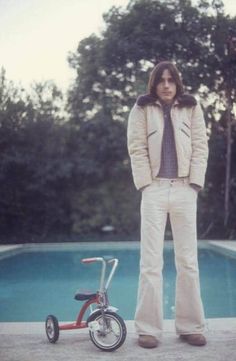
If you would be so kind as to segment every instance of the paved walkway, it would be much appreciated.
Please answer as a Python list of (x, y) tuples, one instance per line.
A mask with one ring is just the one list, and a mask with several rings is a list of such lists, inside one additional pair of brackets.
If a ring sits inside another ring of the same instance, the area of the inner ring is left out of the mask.
[(47, 341), (43, 323), (0, 323), (0, 361), (77, 361), (81, 360), (86, 361), (146, 361), (232, 361), (236, 361), (236, 319), (228, 319), (209, 319), (208, 322), (206, 336), (209, 343), (203, 347), (193, 347), (179, 340), (174, 333), (174, 322), (171, 320), (165, 320), (165, 330), (162, 341), (159, 347), (155, 349), (148, 350), (140, 348), (137, 344), (137, 339), (134, 330), (133, 321), (126, 321), (128, 332), (126, 340), (123, 346), (114, 352), (110, 353), (101, 351), (94, 346), (90, 340), (87, 329), (74, 331), (62, 331), (57, 344), (51, 344)]

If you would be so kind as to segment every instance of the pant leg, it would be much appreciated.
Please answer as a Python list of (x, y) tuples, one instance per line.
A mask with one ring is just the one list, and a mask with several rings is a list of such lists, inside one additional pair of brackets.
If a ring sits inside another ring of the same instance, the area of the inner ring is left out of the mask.
[(135, 324), (136, 330), (139, 335), (152, 335), (158, 338), (160, 338), (163, 327), (163, 282), (162, 278), (163, 260), (163, 248), (164, 234), (167, 216), (166, 207), (166, 198), (168, 194), (168, 189), (163, 185), (155, 181), (142, 192), (141, 213), (141, 234), (140, 257), (140, 269), (138, 293), (137, 306), (135, 316)]
[(187, 183), (179, 183), (172, 187), (170, 198), (170, 220), (173, 234), (175, 254), (175, 261), (177, 273), (176, 286), (176, 300), (175, 304), (176, 308), (176, 330), (177, 334), (183, 334), (202, 333), (204, 330), (204, 313), (200, 293), (199, 272), (197, 254), (196, 216), (197, 206), (197, 192)]

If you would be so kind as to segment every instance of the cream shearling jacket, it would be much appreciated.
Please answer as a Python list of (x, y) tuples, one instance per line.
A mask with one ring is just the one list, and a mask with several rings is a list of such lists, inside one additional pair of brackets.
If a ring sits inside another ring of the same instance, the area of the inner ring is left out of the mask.
[[(151, 104), (140, 106), (136, 103), (131, 110), (128, 121), (128, 150), (131, 160), (131, 165), (134, 183), (138, 190), (150, 184), (157, 176), (160, 169), (162, 142), (164, 127), (164, 116), (160, 102), (157, 100)], [(202, 189), (204, 185), (208, 154), (208, 147), (205, 122), (200, 104), (192, 106), (181, 106), (176, 99), (171, 108), (171, 118), (173, 126), (178, 166), (178, 177), (189, 177), (189, 182), (199, 185)]]

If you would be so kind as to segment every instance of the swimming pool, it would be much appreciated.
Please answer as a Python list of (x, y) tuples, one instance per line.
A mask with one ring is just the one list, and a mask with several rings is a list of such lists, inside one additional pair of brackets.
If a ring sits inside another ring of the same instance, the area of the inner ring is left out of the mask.
[[(52, 245), (33, 246), (25, 247), (25, 251), (18, 251), (6, 258), (0, 259), (0, 321), (4, 322), (33, 321), (44, 321), (47, 314), (55, 314), (60, 321), (74, 320), (80, 307), (80, 302), (74, 300), (74, 295), (78, 288), (96, 290), (98, 285), (100, 273), (100, 264), (82, 265), (80, 259), (86, 257), (92, 257), (111, 254), (119, 259), (119, 265), (109, 292), (111, 304), (119, 308), (119, 314), (125, 319), (133, 319), (136, 301), (139, 269), (139, 243), (127, 244), (121, 241), (120, 243), (100, 244)], [(202, 297), (207, 318), (236, 317), (236, 258), (222, 254), (204, 245), (199, 247), (199, 261)], [(173, 249), (170, 241), (166, 243), (164, 254), (165, 265), (164, 270), (164, 315), (166, 319), (174, 318), (175, 271)]]

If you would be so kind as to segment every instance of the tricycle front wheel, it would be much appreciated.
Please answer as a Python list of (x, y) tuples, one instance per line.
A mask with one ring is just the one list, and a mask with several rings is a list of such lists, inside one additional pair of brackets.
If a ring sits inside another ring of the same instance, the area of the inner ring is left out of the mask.
[(52, 315), (48, 315), (45, 322), (45, 328), (48, 340), (50, 341), (48, 342), (54, 343), (58, 340), (59, 336), (59, 328), (58, 321), (56, 317)]
[(126, 326), (122, 318), (117, 314), (113, 312), (109, 311), (105, 311), (103, 315), (100, 310), (95, 312), (88, 318), (87, 322), (90, 330), (89, 331), (90, 337), (93, 343), (100, 349), (104, 351), (113, 351), (120, 347), (124, 342), (126, 338), (127, 331)]

